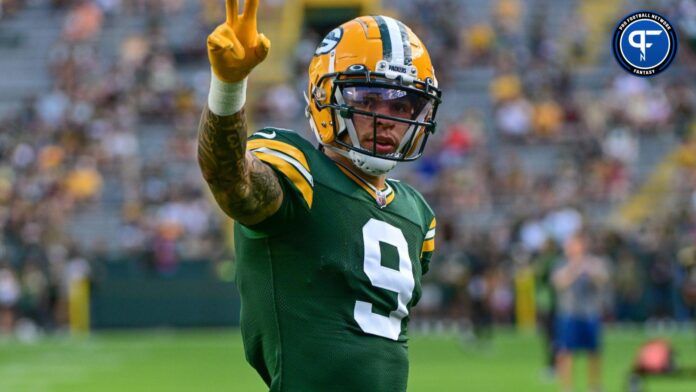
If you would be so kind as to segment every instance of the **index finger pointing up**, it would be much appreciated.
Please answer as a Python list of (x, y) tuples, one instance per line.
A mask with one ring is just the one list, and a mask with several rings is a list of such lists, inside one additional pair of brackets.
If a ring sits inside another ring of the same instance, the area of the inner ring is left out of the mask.
[(231, 26), (237, 21), (238, 15), (238, 0), (226, 0), (226, 23)]
[(244, 17), (245, 19), (249, 19), (256, 20), (258, 7), (259, 5), (259, 0), (246, 0), (245, 2)]

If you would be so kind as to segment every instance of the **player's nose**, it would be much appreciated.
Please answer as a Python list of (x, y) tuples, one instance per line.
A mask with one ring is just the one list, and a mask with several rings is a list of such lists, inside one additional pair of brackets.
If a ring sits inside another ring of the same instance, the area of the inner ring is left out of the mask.
[(393, 129), (395, 125), (396, 125), (394, 121), (382, 118), (377, 118), (377, 125), (378, 131), (381, 129), (385, 130), (389, 130)]

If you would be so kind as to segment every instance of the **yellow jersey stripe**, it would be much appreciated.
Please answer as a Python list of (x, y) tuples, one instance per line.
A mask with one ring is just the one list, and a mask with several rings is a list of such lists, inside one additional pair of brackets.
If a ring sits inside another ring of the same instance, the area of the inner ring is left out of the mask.
[(427, 240), (423, 242), (422, 251), (423, 252), (430, 252), (434, 251), (435, 247), (435, 242), (434, 237), (433, 239)]
[(338, 168), (345, 174), (364, 189), (366, 191), (374, 197), (376, 197), (376, 196), (375, 192), (356, 177), (355, 175), (344, 168), (338, 164)]
[(429, 229), (434, 229), (436, 226), (436, 220), (434, 217), (429, 227)]
[(259, 151), (255, 151), (254, 154), (261, 160), (271, 165), (284, 174), (295, 186), (299, 191), (310, 209), (313, 201), (313, 189), (308, 181), (300, 172), (297, 168), (287, 161), (277, 156)]
[(281, 152), (264, 147), (260, 147), (251, 151), (253, 153), (263, 153), (275, 156), (284, 160), (294, 166), (303, 176), (309, 183), (313, 188), (313, 179), (312, 175), (308, 172), (302, 164), (293, 158)]
[(308, 163), (304, 154), (297, 148), (287, 143), (278, 140), (260, 139), (256, 139), (247, 141), (247, 149), (251, 150), (264, 147), (275, 150), (279, 151), (293, 158), (299, 162), (309, 173), (310, 169)]
[(387, 197), (386, 196), (386, 201), (387, 205), (391, 203), (394, 200), (395, 196), (395, 192), (391, 191)]

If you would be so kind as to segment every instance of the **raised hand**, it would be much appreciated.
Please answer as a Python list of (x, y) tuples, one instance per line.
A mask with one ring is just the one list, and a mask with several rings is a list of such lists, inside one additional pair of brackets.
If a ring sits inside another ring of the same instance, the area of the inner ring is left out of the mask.
[(270, 42), (264, 35), (257, 32), (257, 13), (259, 0), (247, 0), (243, 14), (238, 15), (238, 0), (226, 0), (226, 22), (216, 27), (207, 39), (208, 57), (215, 75), (219, 80), (229, 83), (239, 82), (248, 76), (255, 66), (262, 62), (266, 57), (270, 48)]

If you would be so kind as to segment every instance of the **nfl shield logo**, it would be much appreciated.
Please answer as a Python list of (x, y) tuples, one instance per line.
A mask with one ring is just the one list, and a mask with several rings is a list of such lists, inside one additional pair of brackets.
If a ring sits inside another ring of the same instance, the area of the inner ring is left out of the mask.
[(387, 201), (386, 197), (383, 192), (379, 191), (377, 191), (376, 194), (376, 200), (380, 208), (386, 207)]

